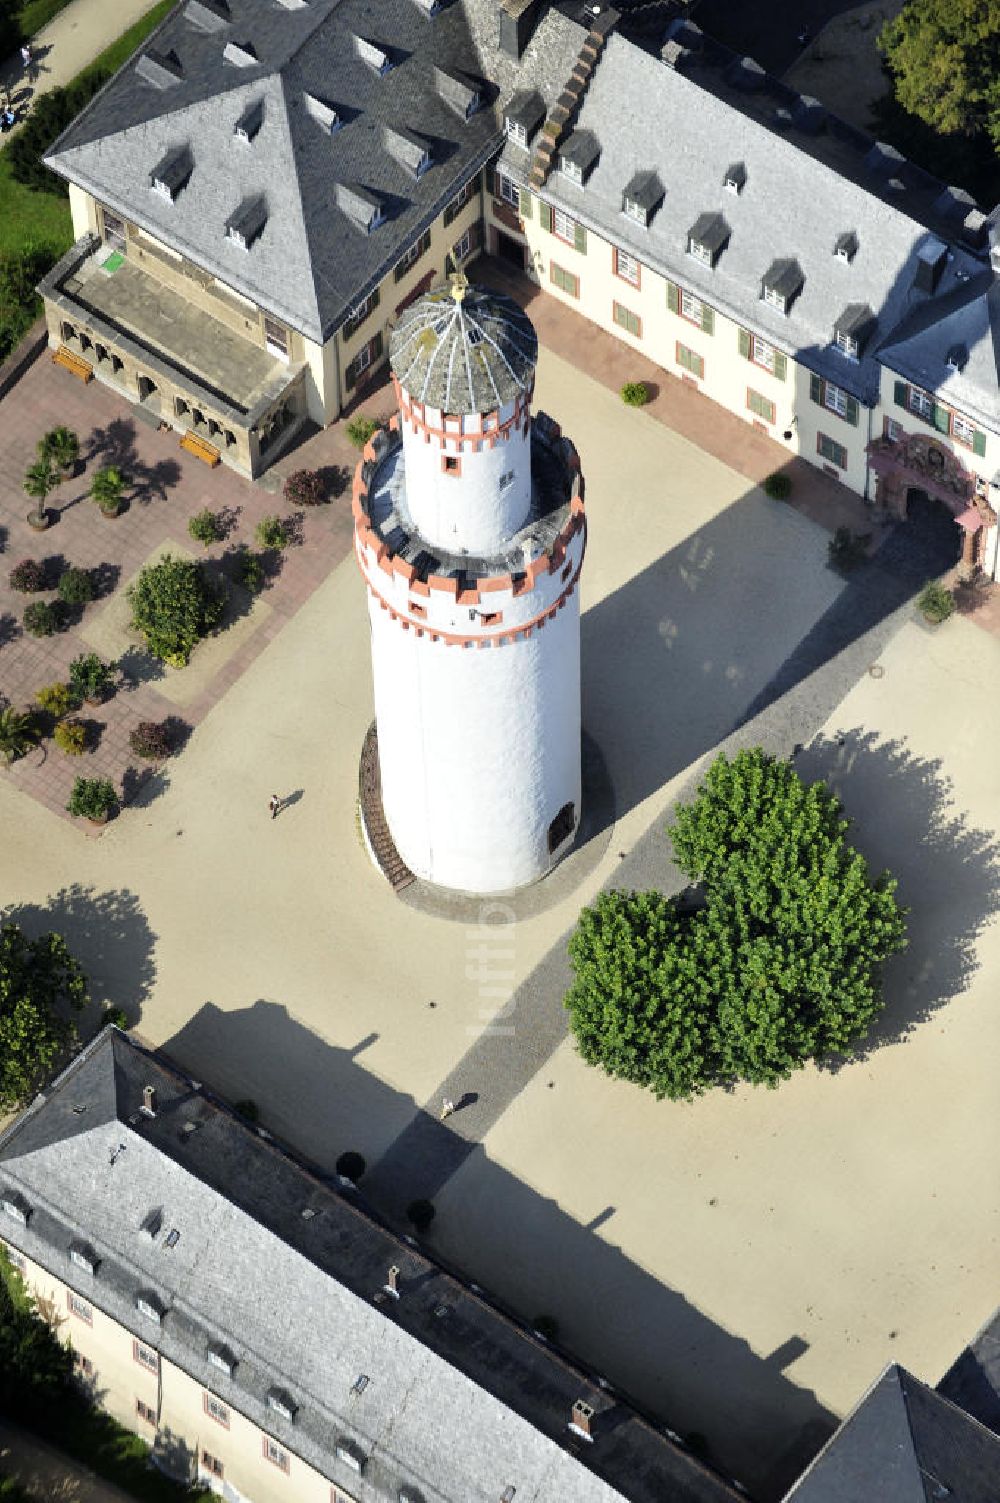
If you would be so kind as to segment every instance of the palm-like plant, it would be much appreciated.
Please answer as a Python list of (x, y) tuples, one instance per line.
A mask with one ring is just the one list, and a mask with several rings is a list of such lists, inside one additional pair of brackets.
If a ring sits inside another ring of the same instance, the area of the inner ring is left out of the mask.
[(73, 469), (79, 457), (79, 438), (75, 432), (64, 426), (60, 426), (48, 432), (38, 441), (37, 448), (39, 459), (49, 458), (58, 471), (66, 473)]
[(26, 754), (39, 741), (39, 733), (33, 716), (30, 711), (19, 710), (11, 706), (0, 708), (0, 755), (8, 765)]
[(99, 470), (94, 474), (89, 493), (103, 512), (111, 514), (116, 513), (120, 505), (126, 481), (120, 469), (114, 466), (108, 466)]
[(39, 528), (44, 528), (47, 521), (45, 503), (49, 495), (60, 483), (61, 477), (50, 456), (46, 455), (35, 461), (26, 471), (23, 483), (23, 487), (27, 495), (37, 501), (36, 511), (28, 517), (31, 524)]

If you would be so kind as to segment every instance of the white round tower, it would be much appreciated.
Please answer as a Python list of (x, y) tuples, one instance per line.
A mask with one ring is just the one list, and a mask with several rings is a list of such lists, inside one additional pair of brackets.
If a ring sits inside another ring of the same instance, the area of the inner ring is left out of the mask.
[(390, 339), (390, 364), (400, 412), (371, 440), (354, 480), (356, 554), (368, 589), (382, 810), (398, 855), (413, 874), (443, 887), (480, 894), (509, 892), (546, 874), (571, 846), (581, 815), (581, 767), (579, 580), (585, 546), (582, 476), (576, 451), (552, 420), (530, 411), (538, 343), (530, 320), (512, 300), (492, 290), (467, 287), (462, 279), (425, 295), (403, 313)]

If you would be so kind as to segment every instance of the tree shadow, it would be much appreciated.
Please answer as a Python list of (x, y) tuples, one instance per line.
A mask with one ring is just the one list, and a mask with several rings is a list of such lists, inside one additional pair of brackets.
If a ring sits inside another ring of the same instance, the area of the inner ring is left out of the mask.
[(146, 649), (136, 646), (130, 646), (117, 660), (121, 681), (120, 685), (122, 692), (129, 692), (144, 684), (162, 680), (165, 676), (165, 666)]
[(127, 767), (122, 777), (122, 804), (142, 808), (147, 807), (169, 787), (170, 781), (168, 774), (163, 767), (147, 764), (137, 768), (131, 765)]
[(329, 500), (339, 498), (347, 489), (351, 479), (352, 471), (347, 465), (332, 464), (320, 467), (317, 471), (323, 484), (325, 498)]
[(89, 569), (95, 592), (95, 600), (99, 600), (112, 595), (118, 586), (122, 574), (121, 566), (115, 563), (103, 562)]
[(898, 900), (909, 908), (907, 949), (887, 962), (884, 975), (885, 1007), (866, 1037), (850, 1055), (822, 1062), (820, 1067), (835, 1071), (903, 1041), (942, 1007), (960, 997), (980, 967), (975, 947), (980, 933), (1000, 908), (1000, 841), (994, 831), (978, 828), (952, 802), (952, 783), (942, 772), (942, 762), (916, 756), (901, 739), (882, 739), (876, 732), (856, 727), (833, 738), (820, 737), (797, 755), (795, 768), (808, 783), (821, 778), (843, 803), (846, 815), (856, 821), (847, 837), (866, 858), (874, 875), (887, 869), (899, 879)]
[(2, 612), (0, 616), (0, 648), (17, 640), (22, 634), (21, 624), (11, 612)]
[(112, 466), (121, 470), (126, 477), (131, 500), (143, 506), (155, 499), (165, 499), (170, 489), (177, 485), (182, 475), (181, 465), (175, 460), (168, 458), (149, 466), (141, 459), (136, 446), (137, 428), (132, 418), (115, 417), (105, 427), (95, 427), (82, 446), (81, 455), (86, 463), (97, 462), (103, 467)]
[(169, 741), (172, 756), (178, 754), (186, 745), (194, 729), (191, 723), (176, 715), (169, 715), (162, 721)]
[(156, 975), (154, 954), (155, 938), (138, 897), (126, 888), (101, 891), (78, 883), (60, 890), (44, 903), (19, 903), (4, 910), (3, 921), (19, 924), (31, 938), (51, 930), (62, 935), (73, 955), (80, 961), (87, 979), (92, 1006), (87, 1015), (92, 1026), (97, 1027), (99, 1009), (106, 1004), (122, 1008), (133, 1024), (138, 1021)]
[[(514, 1309), (492, 1294), (486, 1297), (529, 1332), (536, 1312), (544, 1308), (559, 1322), (558, 1353), (590, 1375), (597, 1372), (624, 1398), (635, 1357), (645, 1377), (642, 1409), (679, 1436), (696, 1431), (707, 1438), (710, 1459), (726, 1475), (768, 1481), (758, 1495), (775, 1498), (828, 1437), (837, 1422), (812, 1391), (797, 1386), (784, 1370), (807, 1345), (794, 1329), (780, 1347), (786, 1361), (756, 1354), (748, 1342), (718, 1325), (675, 1290), (665, 1286), (605, 1238), (520, 1180), (452, 1130), (455, 1119), (442, 1123), (366, 1068), (366, 1053), (377, 1040), (370, 1035), (348, 1049), (331, 1045), (291, 1017), (280, 1003), (261, 999), (244, 1008), (224, 1011), (207, 1001), (166, 1044), (163, 1052), (227, 1100), (254, 1099), (278, 1144), (289, 1144), (334, 1185), (337, 1159), (347, 1149), (360, 1153), (371, 1167), (360, 1181), (360, 1201), (413, 1240), (405, 1209), (415, 1198), (436, 1198), (439, 1215), (420, 1241), (433, 1246), (447, 1222), (477, 1221), (494, 1263), (528, 1270)], [(466, 1211), (461, 1207), (470, 1182), (466, 1176), (449, 1204), (445, 1181), (474, 1163), (474, 1188)], [(459, 1279), (490, 1283), (481, 1269), (466, 1261)], [(395, 1158), (395, 1173), (387, 1179), (379, 1171), (387, 1149)], [(405, 1163), (395, 1156), (399, 1144), (406, 1144)]]
[(0, 525), (0, 553), (6, 553), (10, 535), (9, 530), (6, 526)]

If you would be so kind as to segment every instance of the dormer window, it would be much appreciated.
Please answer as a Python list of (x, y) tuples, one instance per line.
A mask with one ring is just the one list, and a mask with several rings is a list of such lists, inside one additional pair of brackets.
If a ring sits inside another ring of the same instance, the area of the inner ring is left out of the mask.
[(361, 185), (351, 184), (336, 184), (334, 191), (337, 205), (352, 221), (355, 225), (366, 233), (370, 233), (384, 222), (386, 217), (384, 205), (378, 196)]
[(622, 211), (632, 221), (644, 227), (648, 227), (665, 194), (656, 172), (641, 172), (634, 175), (623, 190)]
[(136, 1308), (145, 1318), (158, 1325), (162, 1322), (162, 1310), (156, 1298), (149, 1294), (139, 1294), (136, 1299)]
[(83, 1242), (70, 1243), (69, 1252), (70, 1261), (76, 1266), (92, 1276), (96, 1274), (98, 1263), (97, 1255), (89, 1245)]
[(451, 110), (461, 118), (468, 120), (477, 112), (481, 104), (481, 96), (478, 88), (471, 79), (435, 66), (434, 71), (438, 94)]
[(954, 374), (962, 371), (968, 359), (968, 353), (965, 345), (954, 345), (948, 352), (946, 358), (947, 369)]
[(207, 1352), (208, 1362), (215, 1368), (228, 1377), (232, 1377), (236, 1364), (235, 1359), (229, 1349), (221, 1345), (209, 1344)]
[(737, 196), (742, 192), (746, 182), (746, 169), (742, 161), (731, 165), (725, 174), (724, 186), (727, 191)]
[(362, 1472), (367, 1459), (357, 1446), (347, 1440), (342, 1440), (336, 1446), (336, 1456), (342, 1463), (358, 1473)]
[(253, 141), (259, 131), (263, 120), (264, 110), (263, 100), (257, 100), (248, 107), (237, 121), (234, 127), (234, 135), (237, 139), (247, 142)]
[(876, 321), (869, 304), (850, 304), (837, 320), (834, 327), (834, 344), (841, 354), (852, 360), (858, 360)]
[(837, 237), (834, 252), (835, 256), (840, 262), (849, 263), (853, 260), (858, 248), (858, 240), (854, 232), (847, 232)]
[(325, 130), (331, 135), (337, 131), (343, 123), (335, 106), (327, 100), (306, 92), (304, 96), (305, 107), (308, 114)]
[(387, 74), (392, 69), (392, 61), (385, 49), (369, 40), (359, 37), (355, 37), (356, 55), (380, 76)]
[(562, 173), (569, 181), (582, 186), (592, 170), (599, 155), (599, 148), (597, 140), (593, 133), (588, 130), (576, 130), (569, 136), (560, 153), (560, 168)]
[(707, 213), (700, 216), (688, 234), (688, 252), (693, 258), (710, 267), (714, 266), (730, 235), (729, 227), (723, 217), (718, 214)]
[(409, 172), (415, 177), (420, 177), (432, 163), (431, 153), (426, 140), (404, 127), (390, 126), (385, 128), (386, 147), (390, 154)]
[(25, 1199), (15, 1192), (9, 1192), (4, 1194), (0, 1201), (3, 1211), (12, 1219), (22, 1225), (27, 1225), (31, 1212), (31, 1208)]
[(560, 160), (560, 165), (563, 175), (571, 181), (577, 184), (582, 184), (583, 180), (583, 174), (578, 164), (563, 155)]
[(273, 1388), (268, 1392), (267, 1399), (268, 1407), (273, 1411), (289, 1421), (293, 1421), (296, 1413), (296, 1406), (292, 1398), (285, 1390), (278, 1388)]
[(761, 297), (766, 304), (786, 316), (804, 284), (804, 277), (798, 262), (793, 259), (781, 259), (772, 263), (762, 281)]
[(858, 359), (860, 351), (860, 346), (856, 337), (848, 332), (838, 330), (835, 334), (835, 342), (838, 349), (845, 355), (853, 359)]
[(226, 223), (225, 231), (227, 239), (244, 251), (248, 251), (262, 233), (267, 223), (267, 208), (265, 200), (261, 197), (244, 199)]
[(545, 117), (545, 104), (541, 96), (532, 91), (519, 91), (512, 96), (505, 109), (504, 120), (505, 132), (509, 140), (520, 147), (527, 148), (541, 125)]
[(150, 174), (151, 188), (167, 201), (173, 202), (186, 184), (193, 169), (193, 162), (189, 148), (185, 146), (170, 152), (160, 161)]

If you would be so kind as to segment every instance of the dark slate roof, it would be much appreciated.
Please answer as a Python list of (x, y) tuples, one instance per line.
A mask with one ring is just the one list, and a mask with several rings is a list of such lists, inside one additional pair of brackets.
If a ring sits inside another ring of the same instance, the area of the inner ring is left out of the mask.
[[(190, 1079), (113, 1028), (105, 1030), (0, 1138), (0, 1199), (16, 1195), (30, 1208), (26, 1226), (0, 1209), (1, 1235), (360, 1501), (374, 1503), (410, 1488), (439, 1503), (495, 1503), (506, 1486), (537, 1503), (737, 1503), (735, 1492), (618, 1399), (371, 1216), (358, 1198), (279, 1148)], [(584, 1442), (567, 1429), (578, 1398), (594, 1407), (594, 1441)], [(362, 1477), (348, 1470), (335, 1453), (342, 1442), (367, 1459)], [(80, 1241), (93, 1250), (94, 1275), (70, 1261), (69, 1248)], [(236, 1360), (230, 1377), (210, 1362), (210, 1349), (227, 1349)], [(291, 1396), (294, 1417), (282, 1417), (268, 1401), (275, 1389)], [(139, 1294), (163, 1314), (158, 1324), (136, 1308)], [(155, 1116), (143, 1113), (145, 1086), (155, 1087)], [(385, 1291), (391, 1267), (398, 1269), (398, 1299)]]
[[(885, 339), (878, 352), (885, 364), (917, 385), (938, 393), (942, 400), (995, 429), (1000, 428), (1000, 281), (987, 269), (955, 286), (946, 295), (917, 306)], [(957, 372), (948, 366), (949, 354), (960, 348), (966, 352), (966, 359)]]
[(950, 1498), (953, 1503), (995, 1503), (1000, 1493), (1000, 1440), (983, 1426), (897, 1365), (889, 1366), (786, 1496), (786, 1503), (907, 1503), (929, 1503)]
[[(48, 165), (315, 341), (325, 341), (459, 189), (491, 156), (502, 138), (495, 103), (520, 79), (549, 98), (579, 49), (582, 28), (556, 12), (545, 18), (519, 66), (496, 56), (496, 10), (492, 0), (453, 0), (432, 16), (414, 0), (319, 0), (294, 8), (268, 0), (232, 0), (232, 6), (188, 0), (167, 17), (136, 60), (127, 64), (71, 125), (46, 156)], [(241, 201), (260, 198), (266, 205), (266, 221), (249, 252), (225, 237), (226, 223)], [(173, 202), (150, 188), (150, 173), (166, 154), (187, 148), (193, 169)], [(384, 218), (375, 227), (350, 210), (364, 193), (377, 199)], [(415, 177), (411, 132), (430, 148), (431, 165)], [(262, 116), (251, 141), (235, 137), (234, 126), (249, 112)], [(473, 93), (479, 93), (479, 109), (465, 117)]]
[(418, 401), (450, 413), (486, 413), (509, 403), (530, 387), (537, 358), (537, 336), (525, 312), (510, 297), (487, 288), (467, 287), (460, 296), (446, 285), (430, 291), (404, 311), (391, 334), (389, 352), (392, 369), (403, 387)]
[[(803, 364), (870, 403), (881, 386), (877, 347), (911, 310), (929, 300), (915, 285), (920, 250), (947, 225), (941, 211), (947, 208), (953, 238), (963, 230), (962, 204), (942, 194), (942, 185), (908, 164), (891, 169), (881, 152), (866, 166), (875, 143), (833, 119), (743, 62), (731, 70), (704, 38), (694, 49), (684, 43), (701, 35), (687, 23), (676, 68), (618, 34), (611, 35), (590, 79), (574, 126), (593, 132), (602, 150), (584, 186), (552, 173), (540, 195), (654, 270), (681, 283)], [(835, 322), (849, 303), (870, 305), (878, 324), (859, 361), (848, 359), (834, 344)], [(732, 233), (712, 267), (688, 255), (688, 233), (699, 214), (722, 213)], [(785, 315), (761, 300), (763, 275), (778, 260), (798, 263), (805, 282)], [(657, 174), (665, 191), (647, 227), (622, 213), (623, 195), (640, 174)], [(983, 255), (954, 242), (934, 302), (983, 269)], [(532, 155), (508, 139), (503, 152), (504, 169), (522, 186), (530, 175)], [(741, 163), (745, 176), (741, 192), (727, 191), (725, 181), (732, 165)], [(846, 263), (835, 253), (839, 236), (854, 235), (858, 247)], [(774, 119), (777, 106), (786, 107), (787, 121)], [(902, 189), (890, 188), (890, 177), (901, 174)]]
[(936, 1387), (942, 1396), (961, 1408), (1000, 1436), (1000, 1310), (997, 1310)]

